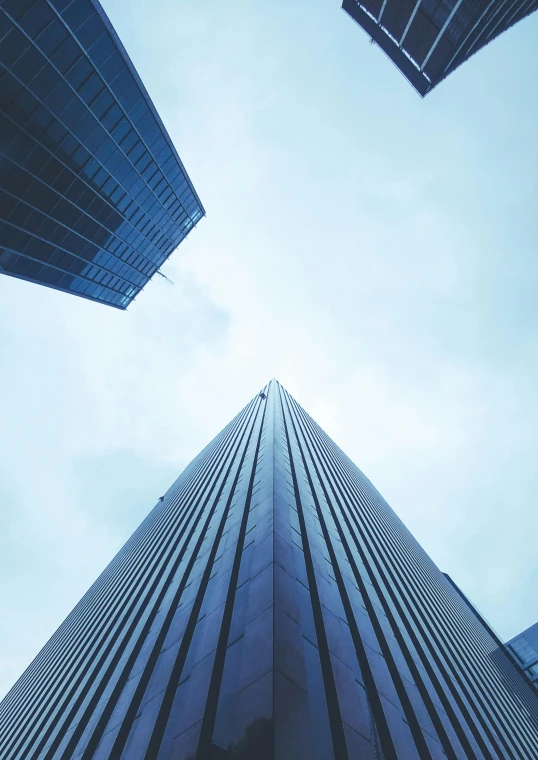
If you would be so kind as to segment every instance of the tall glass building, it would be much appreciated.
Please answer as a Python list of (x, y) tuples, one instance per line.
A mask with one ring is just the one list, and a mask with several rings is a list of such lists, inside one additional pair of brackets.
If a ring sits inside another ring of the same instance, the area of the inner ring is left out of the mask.
[(164, 496), (0, 704), (0, 756), (4, 760), (217, 760), (535, 760), (538, 755), (538, 695), (505, 652), (495, 664), (490, 656), (499, 644), (449, 580), (442, 574), (369, 481), (277, 381), (271, 381), (194, 460)]
[(538, 9), (538, 0), (444, 0), (440, 3), (435, 0), (343, 0), (343, 8), (364, 30), (368, 35), (391, 59), (422, 97), (475, 53), (514, 24)]
[(144, 87), (98, 0), (1, 0), (0, 5), (0, 272), (125, 309), (205, 212), (176, 151)]
[(535, 688), (538, 690), (538, 622), (532, 626), (516, 636), (505, 644), (514, 654), (521, 669), (525, 672), (532, 682)]

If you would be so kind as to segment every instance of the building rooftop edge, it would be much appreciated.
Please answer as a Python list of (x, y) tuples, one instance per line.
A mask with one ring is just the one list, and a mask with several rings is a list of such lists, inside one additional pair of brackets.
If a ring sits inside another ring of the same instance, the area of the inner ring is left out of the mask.
[(195, 189), (189, 175), (161, 118), (136, 68), (120, 38), (99, 0), (90, 0), (106, 27), (125, 60), (128, 67), (143, 95), (147, 104), (161, 129), (175, 157), (183, 172), (191, 190), (199, 205), (203, 216), (205, 216), (206, 212), (198, 194)]

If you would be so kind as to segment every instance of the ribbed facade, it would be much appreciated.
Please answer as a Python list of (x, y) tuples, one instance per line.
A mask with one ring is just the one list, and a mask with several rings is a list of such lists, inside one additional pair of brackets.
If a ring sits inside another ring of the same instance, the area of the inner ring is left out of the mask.
[(119, 308), (126, 308), (199, 220), (205, 212), (176, 151), (130, 59), (97, 0), (0, 0), (0, 272), (84, 297)]
[(230, 757), (260, 760), (399, 760), (535, 759), (538, 755), (538, 697), (509, 659), (494, 663), (490, 655), (499, 645), (451, 583), (431, 561), (368, 480), (277, 382), (273, 380), (184, 471), (38, 656), (0, 705), (1, 760), (141, 759), (206, 760)]
[(432, 0), (343, 0), (343, 8), (390, 58), (419, 93), (423, 96), (433, 89), (436, 85), (479, 50), (509, 28), (538, 9), (538, 0)]

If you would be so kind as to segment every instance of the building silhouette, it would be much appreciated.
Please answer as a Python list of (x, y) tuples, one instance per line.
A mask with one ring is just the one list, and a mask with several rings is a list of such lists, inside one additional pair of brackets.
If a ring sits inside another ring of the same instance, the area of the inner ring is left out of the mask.
[(431, 0), (343, 0), (342, 8), (361, 26), (371, 39), (386, 53), (422, 97), (475, 53), (507, 29), (538, 9), (538, 0), (447, 0), (443, 2)]
[(535, 759), (538, 755), (538, 696), (507, 655), (491, 659), (499, 644), (456, 588), (433, 563), (369, 481), (277, 381), (271, 381), (191, 463), (101, 575), (0, 705), (0, 756), (4, 760), (198, 759), (285, 760), (443, 760)]
[(174, 147), (130, 59), (97, 0), (2, 0), (0, 7), (0, 272), (124, 309), (154, 275), (205, 212)]

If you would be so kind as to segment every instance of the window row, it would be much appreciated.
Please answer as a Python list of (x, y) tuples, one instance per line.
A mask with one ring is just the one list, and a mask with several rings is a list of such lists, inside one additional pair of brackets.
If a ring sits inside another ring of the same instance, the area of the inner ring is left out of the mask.
[[(121, 277), (76, 258), (62, 250), (49, 246), (49, 255), (34, 256), (31, 250), (26, 250), (10, 263), (8, 271), (51, 284), (57, 284), (64, 274), (64, 288), (69, 281), (81, 279), (88, 281), (90, 285), (99, 285), (119, 292), (124, 295), (131, 294), (137, 289), (143, 287), (147, 280), (142, 279), (135, 284), (127, 282)], [(3, 234), (4, 230), (0, 230), (0, 238), (5, 246), (8, 242)]]
[[(164, 219), (162, 213), (150, 218), (134, 204), (128, 196), (124, 194), (121, 200), (113, 194), (111, 200), (115, 203), (115, 207), (111, 206), (99, 195), (70, 171), (52, 159), (38, 172), (32, 159), (35, 154), (39, 162), (45, 152), (38, 146), (32, 147), (31, 141), (22, 139), (20, 134), (15, 144), (19, 147), (10, 152), (10, 156), (24, 161), (27, 168), (24, 169), (12, 163), (10, 171), (5, 174), (2, 183), (5, 189), (14, 195), (23, 198), (47, 214), (64, 214), (69, 224), (82, 215), (88, 215), (129, 242), (136, 240), (142, 243), (144, 237), (153, 245), (160, 249), (168, 249), (176, 237), (169, 221)], [(57, 193), (62, 195), (79, 208), (74, 208)], [(39, 176), (40, 181), (33, 181), (28, 171), (35, 176)], [(130, 219), (130, 224), (124, 224), (124, 217)], [(113, 183), (109, 189), (119, 187)], [(0, 134), (4, 123), (0, 122)]]
[[(32, 211), (24, 220), (24, 224), (19, 227), (21, 221), (19, 209), (24, 213), (29, 208), (20, 203), (11, 212), (4, 215), (9, 220), (9, 224), (3, 224), (3, 244), (19, 252), (24, 252), (38, 259), (46, 261), (55, 247), (59, 247), (86, 261), (96, 261), (102, 266), (123, 277), (132, 283), (141, 285), (153, 274), (157, 266), (155, 262), (148, 261), (135, 251), (127, 247), (123, 250), (117, 245), (115, 254), (105, 253), (102, 248), (87, 242), (84, 238), (36, 211)], [(3, 210), (10, 211), (10, 204), (14, 200), (2, 192), (0, 199)]]
[[(76, 98), (72, 96), (59, 115), (69, 128), (76, 130), (76, 138), (61, 124), (53, 118), (34, 96), (20, 86), (7, 72), (0, 80), (0, 94), (6, 99), (15, 96), (9, 108), (10, 116), (19, 122), (23, 121), (17, 107), (31, 113), (25, 125), (34, 136), (62, 157), (72, 158), (80, 170), (84, 170), (97, 184), (104, 185), (108, 178), (108, 172), (125, 187), (126, 192), (133, 191), (134, 196), (149, 202), (149, 198), (154, 199), (149, 212), (162, 204), (173, 219), (183, 212), (182, 205), (159, 169), (152, 160), (135, 133), (124, 120), (116, 125), (116, 136), (120, 138), (120, 151), (93, 117)], [(180, 177), (181, 189), (190, 201), (190, 210), (199, 206), (184, 177)], [(136, 171), (126, 162), (122, 151), (127, 151), (129, 158), (135, 165)], [(97, 159), (105, 165), (100, 167)], [(45, 128), (45, 133), (41, 133), (41, 127)]]
[[(43, 91), (50, 93), (57, 82), (53, 75), (54, 69), (46, 66), (46, 58), (50, 59), (54, 65), (73, 87), (78, 90), (83, 100), (88, 104), (104, 91), (110, 96), (104, 82), (109, 85), (115, 97), (124, 108), (159, 163), (167, 165), (167, 171), (173, 167), (181, 174), (177, 161), (164, 136), (162, 130), (128, 66), (97, 13), (87, 19), (77, 32), (78, 45), (64, 25), (52, 12), (46, 2), (42, 1), (33, 5), (20, 21), (21, 27), (35, 42), (44, 55), (31, 45), (23, 33), (14, 25), (0, 47), (0, 58), (7, 66), (12, 65), (17, 76), (27, 84), (38, 75)], [(65, 93), (58, 92), (50, 97), (60, 101)]]
[[(149, 217), (155, 214), (159, 207), (164, 205), (166, 211), (154, 222), (159, 224), (161, 232), (167, 234), (171, 226), (165, 223), (165, 213), (176, 223), (183, 221), (184, 214), (199, 210), (199, 205), (190, 192), (188, 210), (184, 208), (167, 184), (155, 165), (144, 170), (144, 182), (136, 174), (125, 161), (122, 154), (107, 137), (104, 132), (99, 136), (97, 123), (93, 132), (87, 135), (83, 145), (64, 127), (57, 120), (47, 119), (45, 109), (35, 101), (36, 109), (31, 120), (25, 125), (33, 135), (63, 160), (76, 165), (74, 169), (78, 172), (82, 172), (106, 193), (109, 188), (118, 189), (120, 181), (124, 188), (119, 193), (120, 198), (129, 192), (145, 210)], [(3, 134), (3, 143), (16, 153), (28, 157), (28, 137), (10, 121), (5, 120), (0, 126)], [(9, 79), (3, 77), (0, 81), (0, 91), (4, 93)], [(45, 121), (47, 129), (45, 134), (39, 134), (39, 124)], [(12, 118), (16, 118), (17, 114), (11, 106), (9, 112)], [(160, 202), (152, 193), (150, 187), (161, 196)], [(40, 161), (45, 161), (44, 155), (41, 151)], [(106, 164), (107, 170), (100, 163), (98, 159)], [(26, 91), (22, 91), (23, 96), (30, 95)], [(96, 159), (91, 153), (92, 148)]]

